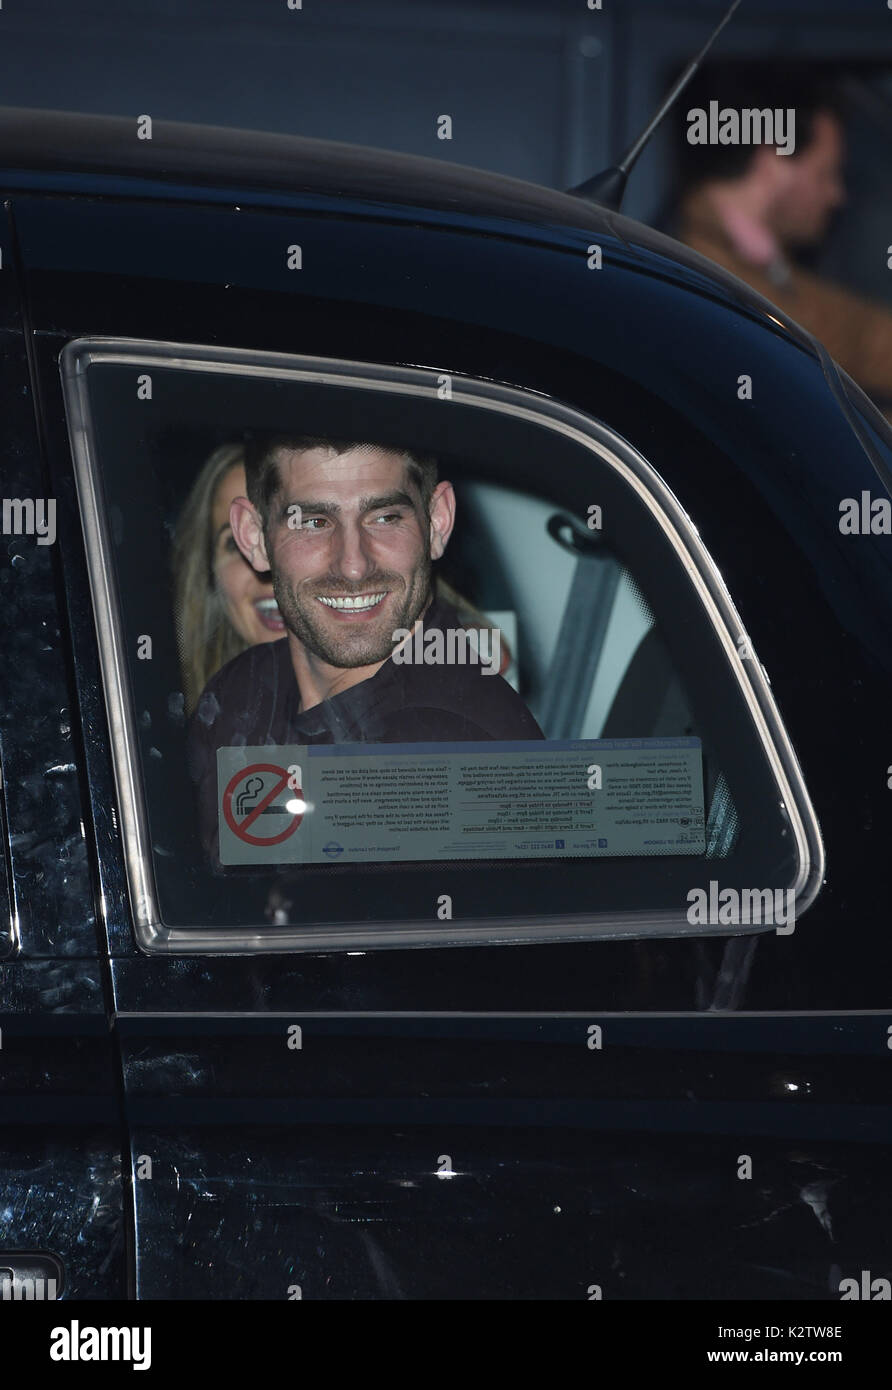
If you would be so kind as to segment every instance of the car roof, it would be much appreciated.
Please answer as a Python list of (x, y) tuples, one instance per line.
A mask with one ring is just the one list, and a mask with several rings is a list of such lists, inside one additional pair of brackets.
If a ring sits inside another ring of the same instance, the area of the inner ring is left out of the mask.
[(253, 194), (252, 203), (274, 207), (305, 197), (350, 201), (390, 209), (424, 209), (465, 222), (531, 224), (541, 232), (577, 232), (618, 239), (632, 258), (651, 270), (656, 257), (663, 273), (674, 267), (691, 288), (692, 271), (700, 291), (707, 289), (733, 307), (750, 312), (775, 331), (782, 328), (812, 355), (818, 351), (812, 336), (742, 281), (698, 253), (650, 227), (583, 198), (509, 176), (438, 159), (282, 133), (152, 119), (152, 139), (137, 138), (137, 116), (120, 117), (0, 105), (0, 186), (15, 187), (15, 170), (24, 172), (28, 190), (93, 193), (100, 177), (105, 193), (195, 199), (213, 190)]
[(260, 191), (349, 196), (369, 201), (415, 203), (446, 210), (477, 212), (541, 221), (565, 220), (581, 207), (587, 210), (586, 225), (606, 226), (602, 210), (569, 196), (522, 180), (432, 158), (289, 134), (153, 120), (151, 140), (137, 138), (137, 117), (115, 117), (0, 106), (0, 168), (54, 171), (108, 172), (201, 185), (232, 186)]

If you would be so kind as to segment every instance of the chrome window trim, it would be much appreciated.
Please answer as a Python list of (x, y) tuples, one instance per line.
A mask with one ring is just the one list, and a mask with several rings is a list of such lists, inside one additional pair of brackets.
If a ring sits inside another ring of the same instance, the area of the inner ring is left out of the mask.
[[(623, 937), (721, 935), (714, 924), (693, 928), (680, 912), (623, 913), (599, 920), (591, 914), (501, 922), (495, 918), (439, 923), (421, 921), (372, 928), (359, 922), (334, 927), (170, 928), (160, 922), (148, 824), (139, 771), (134, 715), (127, 699), (120, 612), (109, 577), (112, 571), (110, 538), (97, 499), (97, 470), (86, 378), (93, 363), (259, 377), (437, 399), (439, 368), (399, 367), (242, 349), (112, 338), (83, 338), (70, 341), (60, 353), (60, 365), (98, 639), (131, 906), (137, 943), (147, 953), (242, 954), (304, 950), (336, 950), (606, 939)], [(450, 372), (452, 399), (557, 431), (596, 455), (619, 475), (650, 510), (679, 559), (726, 654), (768, 761), (794, 837), (800, 870), (792, 884), (797, 919), (813, 904), (823, 882), (825, 862), (821, 832), (799, 765), (758, 658), (740, 660), (736, 640), (747, 635), (724, 582), (692, 522), (668, 486), (629, 441), (581, 411), (539, 393)], [(763, 924), (735, 925), (734, 935), (767, 930)]]

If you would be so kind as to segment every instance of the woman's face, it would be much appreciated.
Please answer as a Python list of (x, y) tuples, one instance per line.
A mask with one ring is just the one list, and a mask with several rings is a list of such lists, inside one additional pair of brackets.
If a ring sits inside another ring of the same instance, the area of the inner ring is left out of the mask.
[(246, 479), (243, 467), (236, 465), (222, 477), (215, 491), (212, 511), (213, 567), (216, 582), (223, 601), (226, 614), (236, 631), (250, 646), (282, 637), (286, 630), (273, 594), (272, 583), (267, 576), (258, 575), (240, 552), (233, 537), (229, 522), (230, 506), (234, 498), (246, 495)]

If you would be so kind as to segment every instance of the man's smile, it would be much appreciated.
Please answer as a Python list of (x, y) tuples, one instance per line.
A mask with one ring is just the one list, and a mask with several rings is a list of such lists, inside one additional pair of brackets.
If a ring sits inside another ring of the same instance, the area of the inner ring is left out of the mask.
[(365, 594), (346, 596), (330, 596), (316, 595), (318, 601), (327, 607), (337, 612), (345, 613), (351, 616), (370, 613), (378, 607), (388, 595), (388, 590)]

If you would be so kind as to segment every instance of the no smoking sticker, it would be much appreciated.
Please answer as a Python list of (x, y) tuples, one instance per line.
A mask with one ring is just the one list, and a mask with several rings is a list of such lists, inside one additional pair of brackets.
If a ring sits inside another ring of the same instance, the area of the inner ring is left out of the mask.
[[(221, 863), (235, 866), (340, 865), (496, 858), (579, 858), (703, 854), (705, 844), (702, 746), (698, 738), (676, 738), (550, 741), (546, 750), (551, 801), (559, 807), (554, 823), (541, 808), (542, 741), (510, 741), (386, 744), (228, 746), (217, 750), (218, 825)], [(584, 771), (593, 766), (604, 770), (604, 791), (593, 798)]]
[[(300, 783), (299, 769), (277, 763), (258, 762), (240, 768), (228, 778), (221, 797), (221, 862), (257, 862), (257, 851), (278, 846), (292, 836), (301, 824), (306, 808)], [(226, 836), (224, 827), (231, 833)]]

